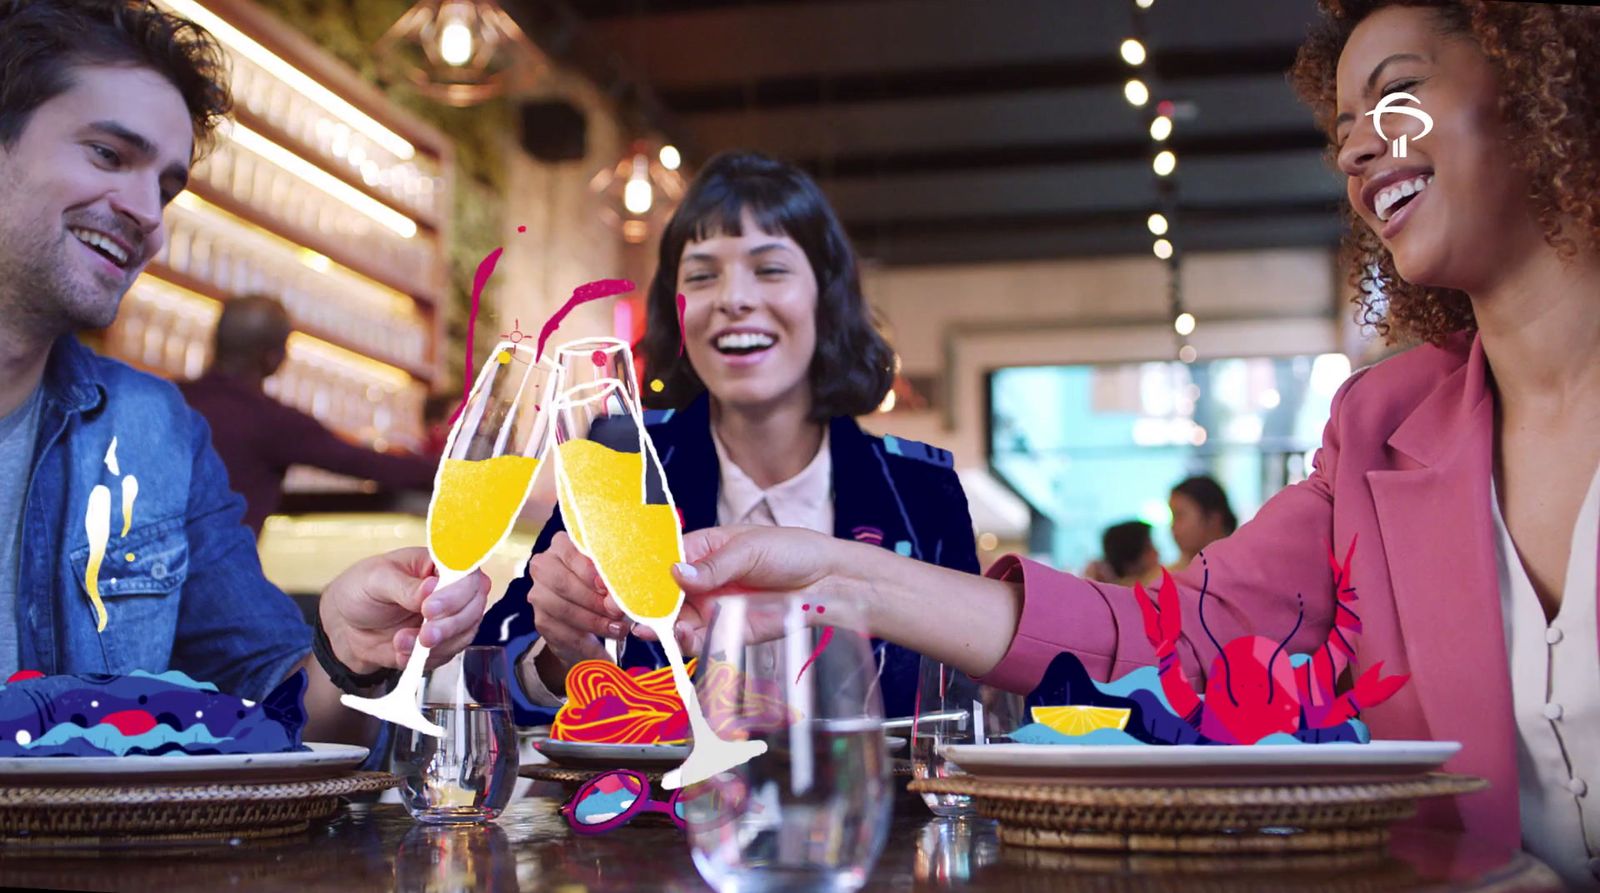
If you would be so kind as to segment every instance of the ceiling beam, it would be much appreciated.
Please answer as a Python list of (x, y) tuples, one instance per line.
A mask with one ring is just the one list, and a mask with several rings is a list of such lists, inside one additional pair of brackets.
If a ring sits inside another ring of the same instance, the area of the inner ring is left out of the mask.
[[(818, 177), (845, 178), (950, 172), (1031, 166), (1108, 163), (1148, 157), (1153, 151), (1150, 139), (1110, 140), (1033, 145), (1004, 145), (959, 149), (848, 154), (829, 158), (793, 158), (787, 159)], [(1167, 144), (1183, 160), (1223, 156), (1243, 156), (1323, 149), (1326, 139), (1314, 129), (1304, 128), (1255, 133), (1175, 136)]]
[[(1129, 67), (1118, 58), (1093, 58), (995, 64), (968, 68), (937, 68), (827, 76), (817, 73), (736, 83), (679, 86), (659, 92), (663, 103), (682, 115), (757, 108), (765, 110), (788, 107), (943, 98), (1043, 90), (1112, 87), (1118, 88), (1131, 76)], [(1296, 45), (1273, 46), (1222, 51), (1172, 51), (1153, 54), (1148, 64), (1161, 83), (1262, 75), (1282, 77), (1295, 59)]]

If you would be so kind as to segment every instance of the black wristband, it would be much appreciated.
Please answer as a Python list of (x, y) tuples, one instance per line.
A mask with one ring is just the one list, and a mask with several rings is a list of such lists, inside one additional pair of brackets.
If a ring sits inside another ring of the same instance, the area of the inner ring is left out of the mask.
[(322, 623), (319, 609), (314, 625), (313, 654), (336, 687), (347, 693), (356, 694), (381, 683), (390, 683), (399, 676), (399, 671), (391, 668), (385, 668), (366, 674), (357, 674), (339, 660), (335, 655)]

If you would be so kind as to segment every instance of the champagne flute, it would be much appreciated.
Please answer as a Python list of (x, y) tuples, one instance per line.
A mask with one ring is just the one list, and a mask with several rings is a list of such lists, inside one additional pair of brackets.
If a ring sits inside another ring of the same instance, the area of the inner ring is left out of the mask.
[[(567, 342), (556, 349), (555, 362), (560, 371), (563, 390), (606, 379), (613, 379), (621, 383), (623, 393), (637, 406), (642, 406), (637, 388), (638, 381), (633, 364), (631, 347), (624, 340), (608, 337), (590, 337)], [(604, 638), (604, 646), (612, 663), (620, 663), (621, 643), (627, 637), (625, 632), (622, 639)], [(571, 502), (565, 487), (558, 487), (558, 501), (564, 518), (571, 517)], [(569, 523), (569, 536), (577, 543), (578, 531)]]
[(566, 389), (555, 404), (553, 427), (557, 481), (569, 504), (568, 526), (579, 533), (573, 540), (594, 563), (609, 591), (629, 618), (651, 629), (665, 651), (678, 693), (685, 706), (693, 737), (691, 752), (682, 765), (664, 774), (663, 787), (670, 790), (702, 781), (765, 752), (765, 741), (725, 741), (706, 722), (672, 628), (684, 598), (669, 569), (683, 557), (681, 525), (658, 456), (645, 428), (637, 403), (629, 398), (620, 380), (606, 379)]
[[(467, 577), (483, 563), (508, 534), (530, 493), (549, 439), (549, 414), (539, 401), (558, 386), (559, 373), (551, 363), (537, 359), (532, 348), (503, 341), (490, 353), (450, 434), (436, 476), (428, 514), (428, 549), (439, 574), (438, 589)], [(430, 648), (422, 643), (420, 636), (394, 689), (378, 699), (343, 694), (340, 701), (347, 707), (440, 738), (446, 730), (425, 718), (419, 709), (420, 683)]]

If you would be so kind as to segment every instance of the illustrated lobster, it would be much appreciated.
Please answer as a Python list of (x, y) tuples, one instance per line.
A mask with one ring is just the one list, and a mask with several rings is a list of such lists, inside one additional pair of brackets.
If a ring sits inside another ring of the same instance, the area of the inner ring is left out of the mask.
[(1311, 655), (1286, 656), (1283, 651), (1304, 620), (1303, 598), (1295, 625), (1280, 642), (1259, 636), (1242, 636), (1221, 646), (1206, 623), (1204, 612), (1210, 568), (1204, 566), (1198, 609), (1203, 630), (1219, 651), (1208, 673), (1204, 697), (1195, 691), (1176, 651), (1182, 623), (1177, 587), (1170, 575), (1164, 572), (1157, 605), (1140, 584), (1135, 586), (1147, 637), (1155, 648), (1162, 690), (1175, 713), (1203, 737), (1222, 744), (1252, 744), (1273, 733), (1290, 735), (1339, 726), (1358, 716), (1361, 710), (1387, 700), (1409, 679), (1408, 675), (1381, 676), (1381, 660), (1362, 673), (1348, 692), (1336, 694), (1336, 681), (1355, 654), (1350, 636), (1361, 632), (1361, 619), (1352, 606), (1358, 597), (1349, 577), (1356, 545), (1353, 539), (1342, 566), (1330, 547), (1329, 562), (1334, 574), (1335, 620), (1326, 642)]

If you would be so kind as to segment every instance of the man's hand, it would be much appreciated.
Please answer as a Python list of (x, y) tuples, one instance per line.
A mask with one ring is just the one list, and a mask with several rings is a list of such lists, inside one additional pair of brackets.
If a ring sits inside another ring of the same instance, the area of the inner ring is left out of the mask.
[(322, 622), (336, 657), (354, 672), (363, 675), (383, 667), (402, 668), (417, 642), (420, 627), (423, 643), (432, 649), (428, 666), (435, 666), (449, 659), (469, 644), (483, 616), (489, 584), (487, 576), (478, 572), (436, 592), (438, 579), (426, 548), (411, 547), (364, 559), (340, 574), (324, 592), (319, 605)]

